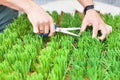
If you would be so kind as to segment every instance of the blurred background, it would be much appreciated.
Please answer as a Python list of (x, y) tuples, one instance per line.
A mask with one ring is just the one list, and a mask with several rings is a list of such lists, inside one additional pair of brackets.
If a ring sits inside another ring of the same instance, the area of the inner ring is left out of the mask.
[[(119, 6), (120, 8), (120, 0), (93, 0), (96, 1), (101, 2), (109, 4), (116, 6)], [(60, 1), (58, 0), (33, 0), (40, 4), (44, 4), (48, 2), (56, 1)], [(68, 0), (64, 0), (66, 1)]]
[(57, 0), (32, 0), (35, 1), (37, 3), (42, 5), (47, 3), (50, 2), (55, 1), (59, 1)]
[(95, 0), (93, 1), (97, 1), (109, 4), (114, 5), (120, 7), (120, 0)]
[[(52, 11), (55, 10), (59, 13), (62, 11), (72, 13), (74, 13), (75, 10), (78, 10), (82, 12), (83, 11), (83, 7), (79, 4), (77, 0), (33, 0), (40, 5), (42, 6), (40, 7), (44, 7), (42, 8), (48, 11)], [(120, 14), (120, 0), (93, 0), (95, 4), (95, 9), (103, 13), (109, 13), (113, 15)]]

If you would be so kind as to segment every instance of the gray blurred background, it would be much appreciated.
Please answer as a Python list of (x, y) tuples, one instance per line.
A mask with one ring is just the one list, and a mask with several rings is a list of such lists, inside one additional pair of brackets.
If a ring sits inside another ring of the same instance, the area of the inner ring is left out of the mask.
[(45, 4), (49, 2), (56, 1), (58, 0), (32, 0), (39, 4)]
[[(120, 0), (94, 0), (92, 1), (97, 1), (105, 3), (110, 4), (117, 6), (119, 6), (120, 8)], [(33, 0), (39, 4), (43, 4), (54, 1), (58, 1), (56, 0)]]
[(95, 0), (93, 1), (97, 1), (110, 4), (117, 6), (119, 6), (120, 8), (120, 0)]

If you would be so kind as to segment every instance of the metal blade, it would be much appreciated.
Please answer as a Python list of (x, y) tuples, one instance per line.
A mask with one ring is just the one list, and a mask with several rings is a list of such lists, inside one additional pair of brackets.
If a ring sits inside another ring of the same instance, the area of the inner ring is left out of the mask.
[(65, 31), (59, 31), (66, 34), (68, 34), (74, 36), (80, 37), (80, 35), (75, 34), (71, 32)]
[(56, 28), (57, 33), (58, 31), (62, 31), (63, 29), (63, 31), (72, 30), (80, 30), (80, 28)]

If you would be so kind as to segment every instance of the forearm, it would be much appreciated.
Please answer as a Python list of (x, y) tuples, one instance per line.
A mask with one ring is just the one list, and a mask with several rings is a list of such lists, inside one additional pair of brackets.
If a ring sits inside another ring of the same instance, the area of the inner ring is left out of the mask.
[(25, 12), (26, 13), (32, 8), (34, 7), (32, 6), (38, 6), (31, 0), (0, 0), (0, 4), (3, 5), (4, 5), (11, 8), (21, 11)]
[(88, 5), (93, 5), (93, 3), (94, 5), (93, 0), (78, 0), (84, 8)]

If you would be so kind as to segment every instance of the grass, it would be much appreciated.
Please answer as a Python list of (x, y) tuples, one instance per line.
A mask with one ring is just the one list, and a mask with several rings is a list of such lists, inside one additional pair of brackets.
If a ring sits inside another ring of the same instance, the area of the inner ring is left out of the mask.
[[(38, 35), (33, 33), (32, 30), (32, 26), (27, 18), (28, 17), (24, 14), (20, 16), (6, 29), (5, 29), (4, 33), (0, 33), (0, 80), (120, 80), (120, 49), (120, 21), (120, 15), (113, 16), (109, 14), (105, 14), (101, 16), (105, 22), (113, 27), (113, 33), (109, 35), (107, 39), (103, 41), (100, 41), (96, 38), (93, 39), (91, 36), (92, 31), (89, 29), (83, 33), (81, 37), (75, 37), (68, 35), (60, 33), (56, 33), (53, 37), (49, 38), (45, 37), (41, 37)], [(55, 23), (59, 24), (60, 26), (67, 27), (71, 26), (72, 27), (76, 26), (78, 27), (80, 26), (82, 22), (81, 17), (83, 17), (83, 15), (79, 12), (74, 15), (72, 15), (68, 13), (62, 13), (62, 15), (60, 15), (55, 11), (51, 13), (49, 13), (54, 19)]]

